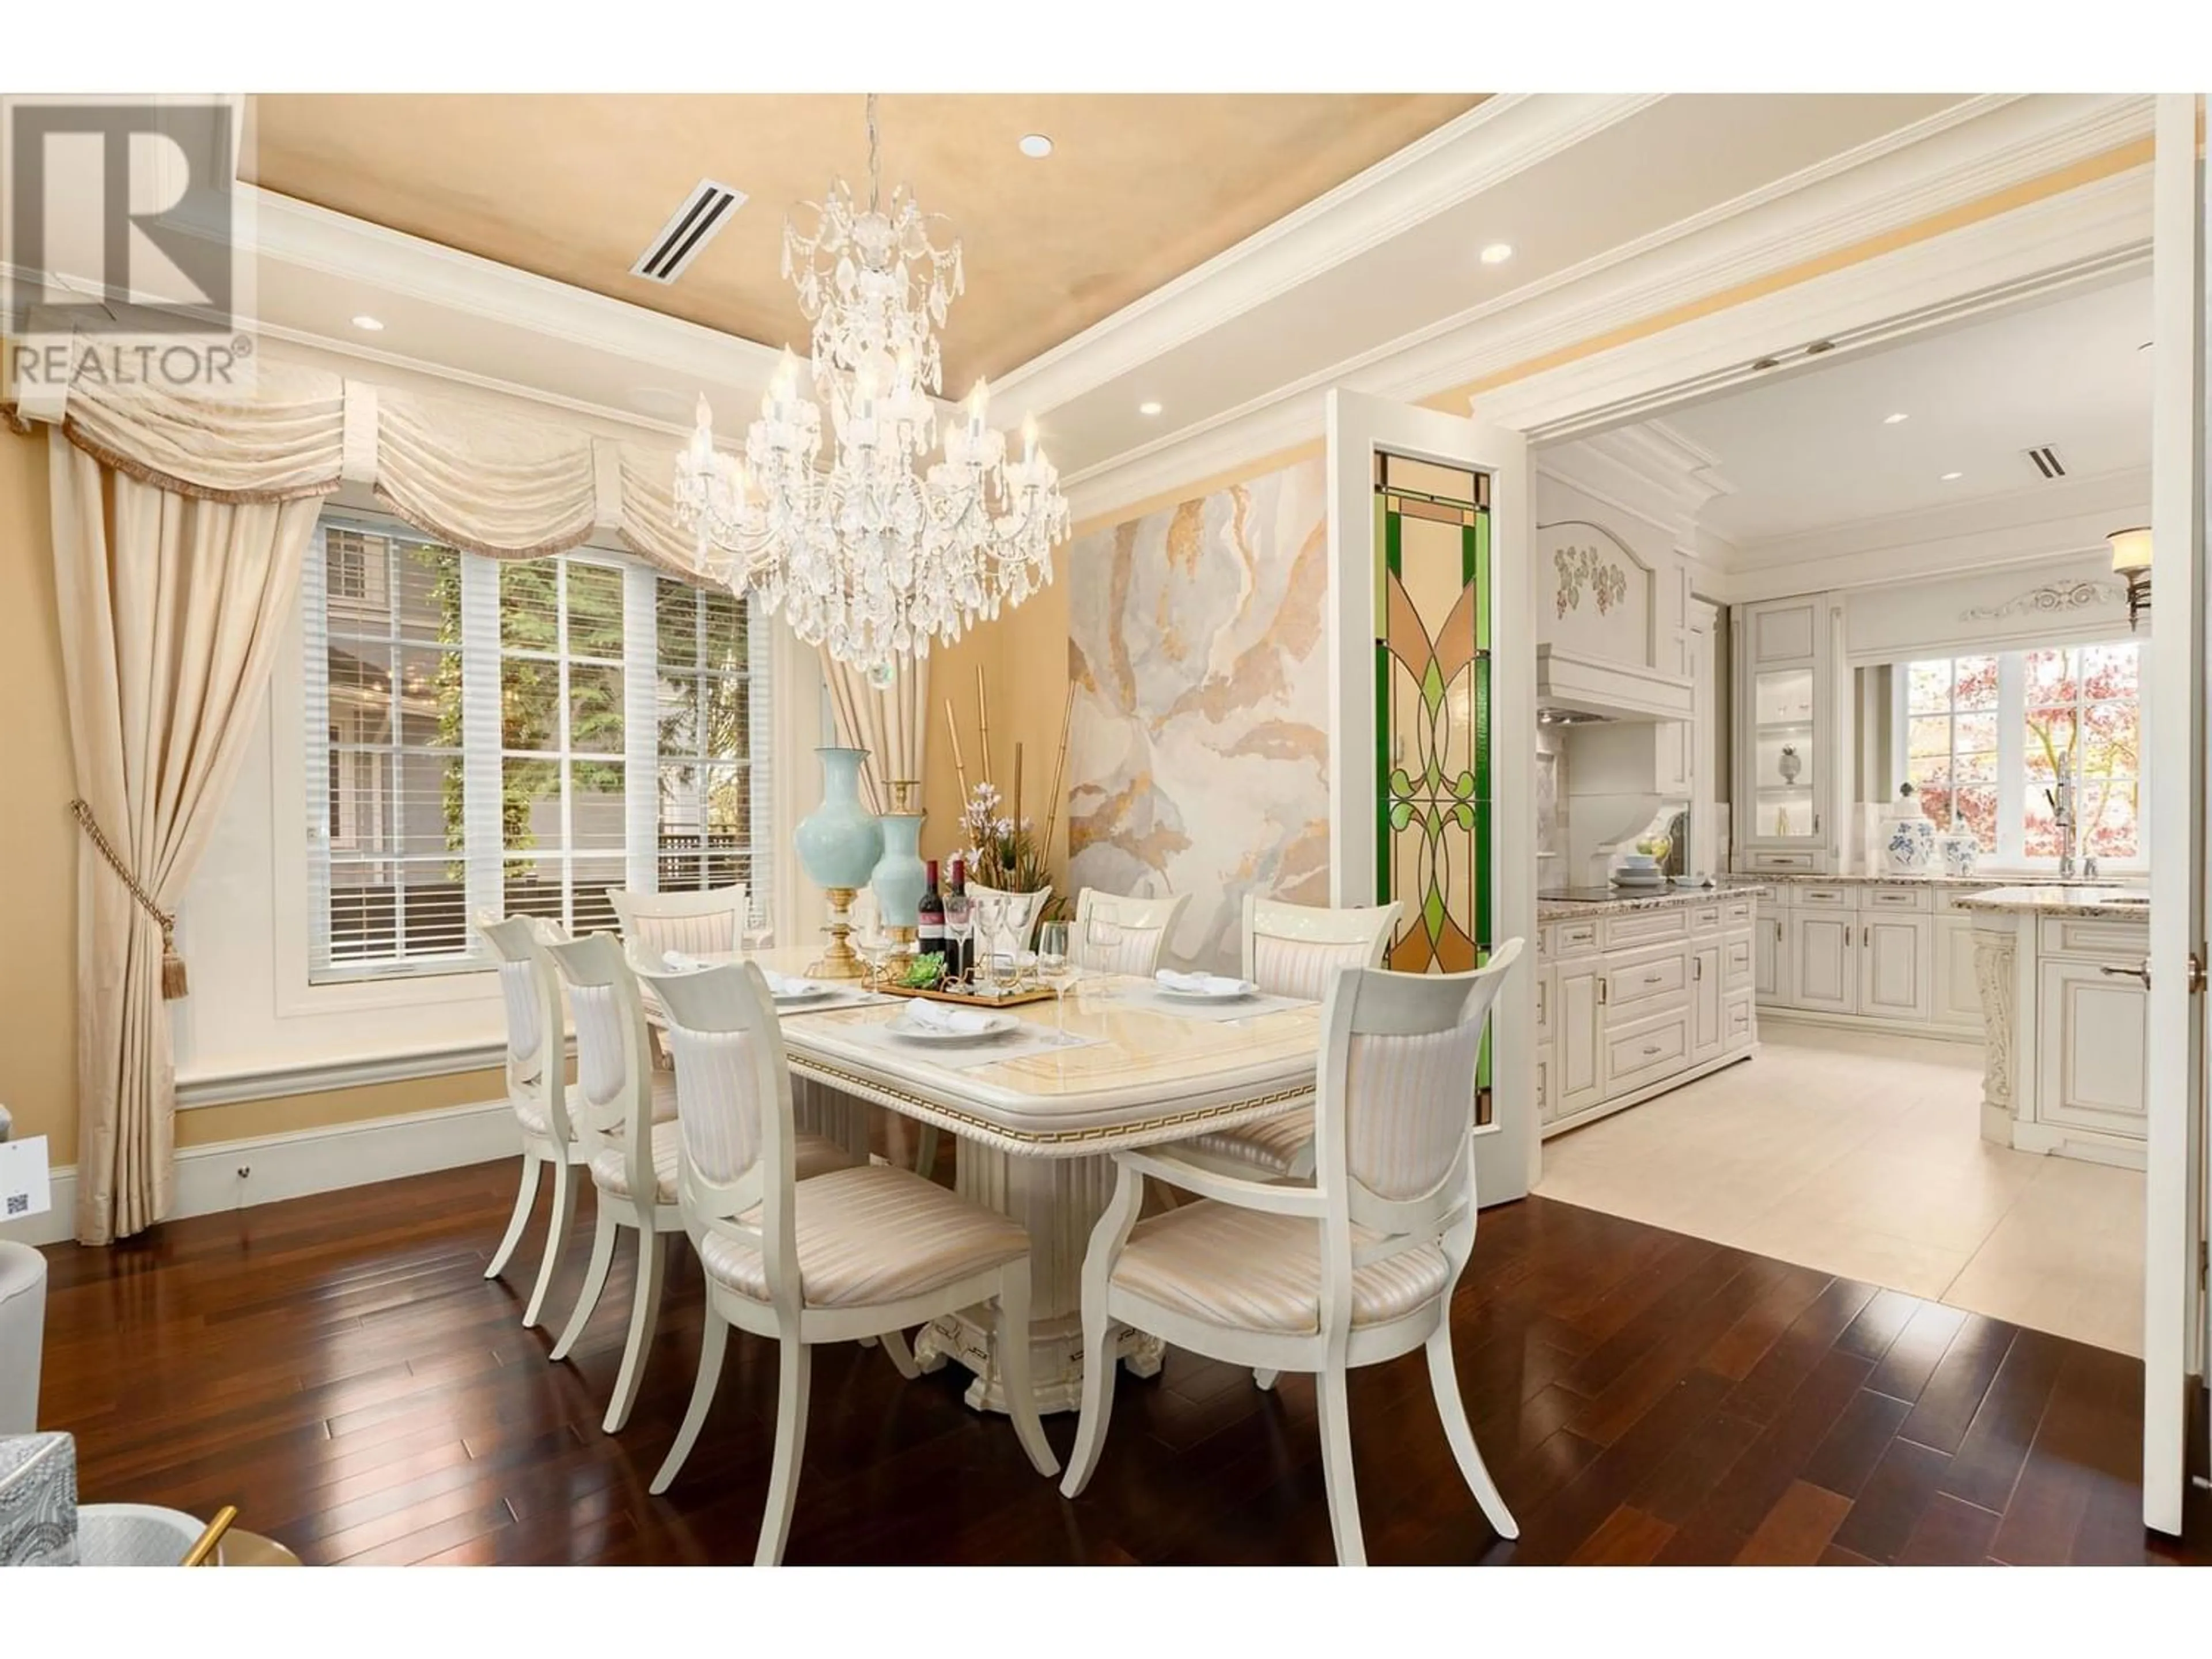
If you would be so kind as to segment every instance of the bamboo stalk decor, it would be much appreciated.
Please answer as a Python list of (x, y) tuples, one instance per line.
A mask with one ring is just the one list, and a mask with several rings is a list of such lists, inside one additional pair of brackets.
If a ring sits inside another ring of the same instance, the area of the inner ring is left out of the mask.
[(969, 797), (969, 790), (961, 749), (952, 699), (949, 695), (945, 701), (945, 713), (952, 750), (952, 757), (960, 791), (960, 799), (963, 813)]
[(1052, 855), (1053, 840), (1059, 810), (1062, 799), (1062, 788), (1071, 731), (1075, 689), (1071, 682), (1064, 707), (1063, 718), (1041, 848), (1041, 856), (1048, 863)]
[(983, 668), (978, 664), (976, 678), (979, 713), (979, 736), (981, 775), (983, 781), (988, 783), (993, 781), (988, 729), (988, 707)]

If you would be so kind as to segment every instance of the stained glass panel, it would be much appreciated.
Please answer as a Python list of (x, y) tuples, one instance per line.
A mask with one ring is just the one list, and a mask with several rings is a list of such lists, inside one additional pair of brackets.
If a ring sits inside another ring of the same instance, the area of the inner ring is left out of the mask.
[[(1467, 973), (1486, 961), (1492, 940), (1491, 574), (1486, 477), (1431, 463), (1385, 455), (1378, 464), (1376, 650), (1378, 900), (1401, 899), (1404, 909), (1387, 960), (1395, 970), (1420, 973)], [(1479, 1075), (1476, 1121), (1492, 1121), (1491, 1054), (1486, 1037)]]

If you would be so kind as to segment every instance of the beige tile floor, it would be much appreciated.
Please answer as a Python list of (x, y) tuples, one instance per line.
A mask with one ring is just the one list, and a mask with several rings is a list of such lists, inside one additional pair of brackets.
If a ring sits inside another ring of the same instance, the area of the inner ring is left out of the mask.
[(1761, 1028), (1762, 1049), (1749, 1061), (1546, 1143), (1539, 1192), (1550, 1197), (1943, 1302), (1964, 1310), (2140, 1356), (2144, 1177), (2138, 1172), (1998, 1148), (1978, 1136), (1980, 1047), (1768, 1022)]

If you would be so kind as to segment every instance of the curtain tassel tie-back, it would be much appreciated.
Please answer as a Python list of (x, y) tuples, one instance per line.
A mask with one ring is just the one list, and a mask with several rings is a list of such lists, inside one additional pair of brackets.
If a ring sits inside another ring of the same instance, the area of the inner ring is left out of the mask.
[(182, 999), (188, 994), (186, 968), (176, 949), (174, 939), (175, 916), (161, 908), (130, 870), (100, 828), (87, 801), (78, 798), (70, 803), (75, 818), (140, 906), (158, 923), (162, 933), (161, 993), (165, 1000)]

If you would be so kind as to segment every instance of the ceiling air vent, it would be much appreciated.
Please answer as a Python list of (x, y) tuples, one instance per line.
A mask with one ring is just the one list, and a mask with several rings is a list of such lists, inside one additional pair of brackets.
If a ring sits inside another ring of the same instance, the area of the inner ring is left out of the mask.
[(2048, 445), (2029, 448), (2025, 453), (2043, 479), (2054, 481), (2067, 476), (2067, 471), (2054, 447)]
[(672, 216), (632, 269), (631, 273), (660, 283), (672, 283), (746, 198), (744, 193), (715, 181), (702, 179)]

